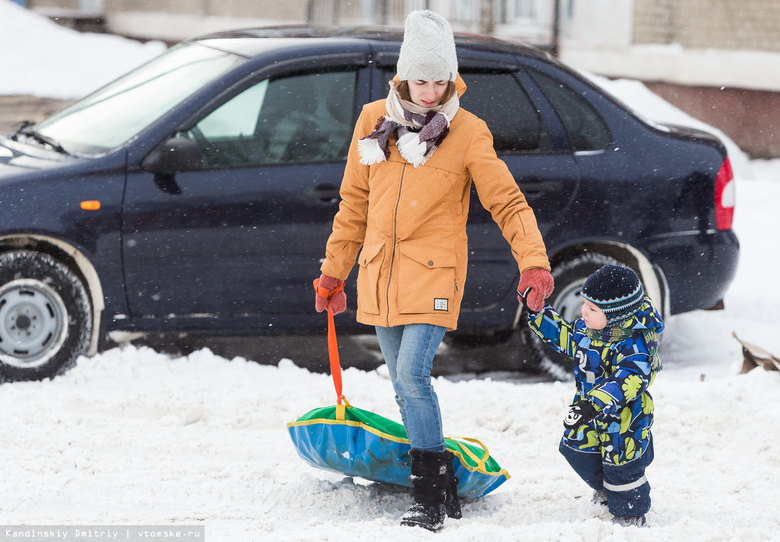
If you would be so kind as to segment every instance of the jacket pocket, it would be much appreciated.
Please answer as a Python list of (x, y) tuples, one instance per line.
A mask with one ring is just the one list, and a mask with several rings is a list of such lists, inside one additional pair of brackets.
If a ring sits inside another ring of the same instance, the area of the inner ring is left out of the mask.
[(358, 258), (359, 268), (357, 281), (358, 301), (361, 310), (370, 314), (379, 314), (378, 293), (380, 272), (384, 261), (384, 243), (379, 243), (368, 246), (364, 246)]
[(400, 314), (451, 313), (454, 309), (454, 301), (456, 286), (456, 256), (454, 252), (440, 248), (422, 245), (401, 245), (399, 251), (400, 257), (398, 271), (398, 305)]

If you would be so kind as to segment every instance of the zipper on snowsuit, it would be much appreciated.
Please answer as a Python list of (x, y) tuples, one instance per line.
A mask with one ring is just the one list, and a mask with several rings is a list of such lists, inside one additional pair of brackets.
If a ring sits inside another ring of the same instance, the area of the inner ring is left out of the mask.
[(395, 251), (397, 243), (397, 219), (398, 211), (405, 172), (406, 164), (403, 165), (399, 185), (398, 194), (393, 217), (393, 240), (391, 258), (391, 265), (388, 278), (386, 293), (386, 319), (387, 327), (390, 327), (389, 321), (390, 307), (389, 293), (393, 272), (395, 256)]

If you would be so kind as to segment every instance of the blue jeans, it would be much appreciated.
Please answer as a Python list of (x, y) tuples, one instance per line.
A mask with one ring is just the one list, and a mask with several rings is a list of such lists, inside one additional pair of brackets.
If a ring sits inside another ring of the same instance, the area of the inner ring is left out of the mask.
[(386, 327), (376, 326), (376, 331), (382, 353), (388, 368), (403, 422), (412, 448), (423, 451), (442, 452), (446, 449), (443, 436), (441, 415), (437, 396), (430, 381), (434, 355), (444, 336), (446, 328), (428, 324), (410, 324), (404, 326)]

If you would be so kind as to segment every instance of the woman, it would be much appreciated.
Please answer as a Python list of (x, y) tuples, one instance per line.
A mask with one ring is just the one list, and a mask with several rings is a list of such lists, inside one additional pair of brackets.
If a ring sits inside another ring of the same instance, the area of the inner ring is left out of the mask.
[(330, 310), (335, 314), (346, 309), (345, 294), (337, 289), (349, 274), (359, 252), (357, 321), (374, 326), (392, 381), (403, 422), (409, 438), (414, 502), (400, 523), (436, 531), (442, 527), (445, 514), (456, 519), (461, 515), (457, 494), (457, 480), (452, 471), (452, 454), (446, 451), (438, 402), (430, 377), (434, 355), (446, 331), (456, 329), (467, 271), (467, 222), (471, 181), (475, 183), (482, 204), (489, 210), (510, 244), (521, 274), (518, 291), (525, 294), (529, 307), (540, 310), (554, 285), (543, 241), (532, 211), (504, 163), (498, 159), (492, 145), (492, 135), (484, 122), (459, 107), (459, 97), (467, 88), (457, 73), (457, 60), (453, 33), (446, 19), (430, 11), (414, 11), (408, 16), (396, 72), (387, 98), (366, 105), (357, 122), (340, 191), (342, 199), (326, 249), (315, 306), (321, 312), (331, 302)]

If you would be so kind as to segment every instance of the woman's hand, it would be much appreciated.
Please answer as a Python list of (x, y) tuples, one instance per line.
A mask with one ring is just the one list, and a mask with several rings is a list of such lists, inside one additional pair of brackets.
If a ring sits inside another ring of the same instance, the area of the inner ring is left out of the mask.
[(533, 268), (524, 271), (521, 275), (517, 290), (518, 294), (518, 301), (525, 304), (528, 309), (533, 312), (539, 312), (544, 308), (545, 300), (552, 292), (554, 288), (554, 280), (550, 272), (545, 269), (539, 268)]
[(343, 290), (344, 281), (322, 274), (319, 279), (314, 281), (314, 286), (316, 294), (315, 301), (315, 308), (317, 312), (321, 312), (327, 308), (334, 316), (339, 313), (343, 312), (346, 308), (346, 296)]

